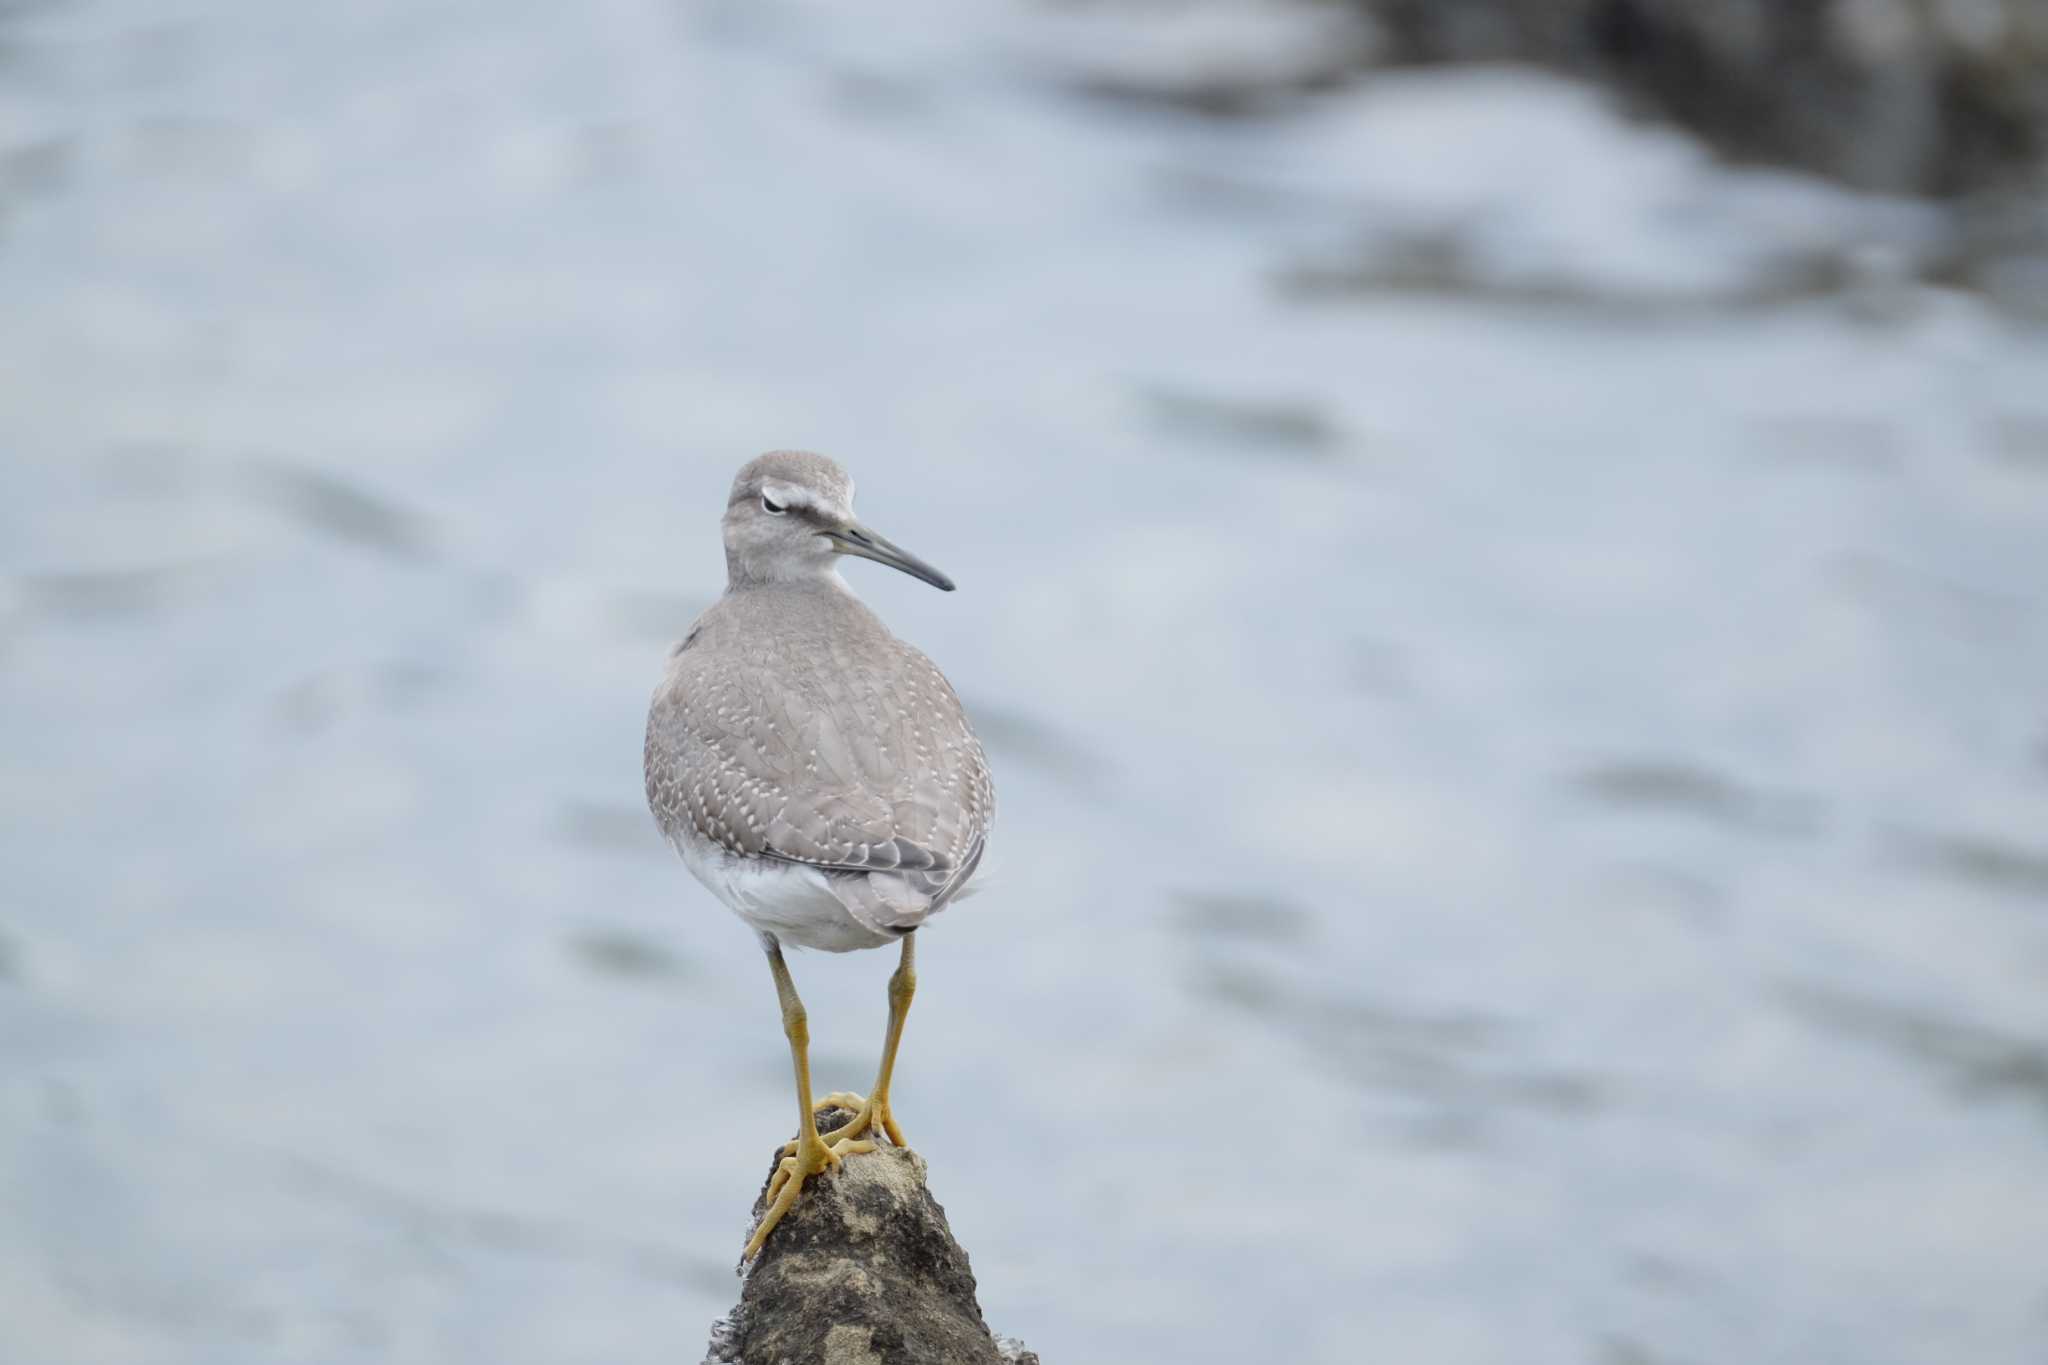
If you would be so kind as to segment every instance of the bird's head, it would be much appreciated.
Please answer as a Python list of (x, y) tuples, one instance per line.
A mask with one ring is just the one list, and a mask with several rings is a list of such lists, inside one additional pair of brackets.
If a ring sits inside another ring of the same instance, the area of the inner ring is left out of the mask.
[(787, 582), (829, 574), (838, 556), (853, 555), (888, 565), (948, 592), (955, 586), (945, 574), (860, 523), (853, 515), (854, 484), (844, 470), (830, 458), (806, 451), (773, 451), (750, 460), (736, 475), (722, 525), (730, 578), (735, 583)]

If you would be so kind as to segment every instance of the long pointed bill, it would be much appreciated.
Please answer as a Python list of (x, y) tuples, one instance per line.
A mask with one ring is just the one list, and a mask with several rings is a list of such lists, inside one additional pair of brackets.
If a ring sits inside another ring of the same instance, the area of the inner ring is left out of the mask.
[(841, 553), (866, 558), (899, 570), (928, 583), (944, 591), (954, 591), (955, 585), (950, 578), (937, 569), (857, 522), (843, 529), (827, 531), (823, 533)]

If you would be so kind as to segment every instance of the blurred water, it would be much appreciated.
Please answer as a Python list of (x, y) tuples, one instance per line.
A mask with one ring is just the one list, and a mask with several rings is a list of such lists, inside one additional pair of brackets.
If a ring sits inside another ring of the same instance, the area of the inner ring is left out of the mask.
[[(731, 1298), (746, 1206), (787, 1117), (785, 1054), (758, 949), (657, 841), (639, 800), (640, 725), (664, 648), (722, 583), (714, 522), (731, 470), (759, 448), (811, 444), (852, 466), (868, 518), (960, 579), (957, 596), (854, 565), (855, 586), (949, 671), (989, 739), (1004, 802), (989, 888), (928, 935), (898, 1105), (981, 1278), (989, 1320), (1058, 1361), (1597, 1361), (2039, 1361), (2048, 1330), (2048, 341), (1974, 298), (1914, 289), (1894, 269), (1935, 226), (1922, 211), (1721, 167), (1576, 88), (1504, 70), (1389, 77), (1222, 118), (1167, 88), (1188, 72), (1317, 52), (1328, 20), (1248, 8), (1194, 20), (1013, 4), (925, 5), (884, 29), (828, 5), (147, 5), (129, 0), (0, 11), (0, 725), (0, 1356), (18, 1362), (687, 1360)], [(823, 1087), (864, 1085), (880, 1038), (885, 961), (800, 957)]]

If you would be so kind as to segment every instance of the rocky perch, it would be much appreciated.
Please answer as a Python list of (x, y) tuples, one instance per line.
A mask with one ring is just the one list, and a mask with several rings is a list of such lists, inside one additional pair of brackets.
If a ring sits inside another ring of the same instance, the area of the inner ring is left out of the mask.
[[(953, 1238), (943, 1210), (926, 1187), (926, 1164), (913, 1150), (882, 1145), (873, 1153), (848, 1158), (831, 1174), (813, 1178), (765, 1243), (733, 1311), (713, 1326), (705, 1365), (1037, 1365), (1038, 1357), (1014, 1341), (993, 1337), (982, 1318), (967, 1254)], [(841, 1109), (819, 1112), (819, 1128), (827, 1129), (852, 1117)], [(766, 1180), (752, 1210), (757, 1221), (766, 1207)], [(779, 1148), (768, 1168), (771, 1178), (780, 1156)]]

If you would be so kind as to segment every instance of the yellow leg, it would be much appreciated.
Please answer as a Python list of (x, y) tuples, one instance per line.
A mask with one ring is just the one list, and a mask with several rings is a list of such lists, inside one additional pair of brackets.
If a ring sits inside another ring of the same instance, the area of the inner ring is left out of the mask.
[(807, 1017), (778, 945), (770, 939), (767, 950), (781, 1008), (784, 1030), (791, 1049), (800, 1115), (800, 1133), (772, 1178), (768, 1193), (770, 1203), (743, 1252), (743, 1260), (756, 1256), (771, 1231), (794, 1203), (806, 1178), (837, 1166), (843, 1156), (873, 1150), (873, 1143), (837, 1140), (828, 1145), (817, 1132), (813, 1115), (807, 1052), (809, 1039)]
[[(875, 1085), (869, 1097), (858, 1105), (852, 1120), (824, 1136), (826, 1142), (837, 1142), (856, 1138), (879, 1127), (893, 1145), (901, 1147), (908, 1145), (893, 1117), (889, 1096), (894, 1064), (908, 1010), (915, 992), (914, 932), (903, 936), (900, 964), (889, 980), (888, 993), (890, 1008), (885, 1044)], [(837, 1099), (858, 1097), (832, 1097)]]

